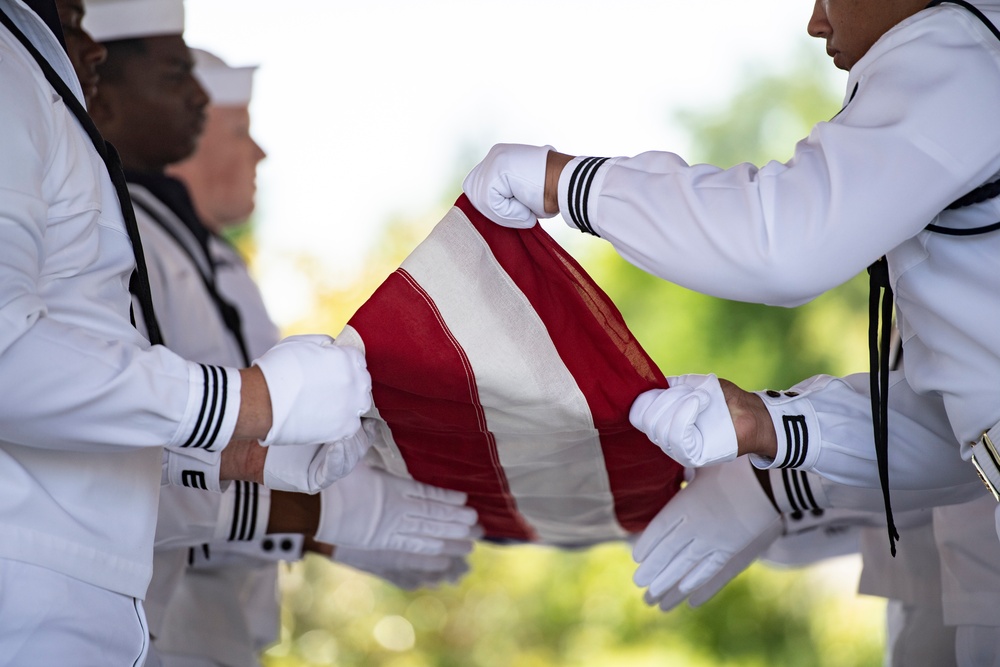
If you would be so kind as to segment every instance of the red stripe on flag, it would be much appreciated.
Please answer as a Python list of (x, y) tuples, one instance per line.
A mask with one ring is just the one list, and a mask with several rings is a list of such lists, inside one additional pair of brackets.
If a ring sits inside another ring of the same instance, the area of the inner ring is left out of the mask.
[[(644, 390), (667, 387), (666, 379), (631, 334), (620, 313), (607, 296), (575, 261), (538, 225), (526, 230), (505, 228), (488, 220), (462, 195), (456, 203), (488, 244), (498, 262), (527, 298), (547, 329), (558, 353), (586, 397), (600, 439), (618, 520), (622, 527), (631, 532), (641, 531), (679, 488), (684, 468), (668, 457), (629, 423), (628, 414), (632, 400)], [(534, 265), (533, 270), (524, 270), (528, 264)]]
[[(432, 299), (404, 269), (397, 269), (349, 321), (364, 341), (369, 370), (373, 379), (373, 398), (381, 416), (387, 423), (412, 476), (422, 482), (466, 492), (489, 538), (535, 540), (534, 532), (518, 512), (499, 459), (493, 435), (488, 431), (472, 367), (463, 349), (445, 323)], [(420, 350), (419, 363), (414, 363), (412, 350)]]

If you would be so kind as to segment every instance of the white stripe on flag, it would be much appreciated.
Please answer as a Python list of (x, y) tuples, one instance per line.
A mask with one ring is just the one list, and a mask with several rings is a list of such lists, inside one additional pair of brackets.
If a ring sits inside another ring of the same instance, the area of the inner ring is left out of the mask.
[(433, 298), (446, 324), (460, 342), (473, 367), (489, 430), (494, 434), (500, 459), (519, 511), (536, 531), (541, 542), (552, 544), (578, 543), (625, 534), (617, 521), (600, 442), (584, 395), (559, 357), (545, 327), (526, 298), (498, 264), (484, 241), (461, 211), (454, 207), (421, 245), (402, 265)]

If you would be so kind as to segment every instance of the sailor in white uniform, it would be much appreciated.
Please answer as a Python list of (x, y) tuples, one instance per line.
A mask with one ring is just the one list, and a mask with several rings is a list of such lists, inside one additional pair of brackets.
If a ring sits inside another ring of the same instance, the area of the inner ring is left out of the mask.
[[(183, 182), (165, 174), (166, 161), (187, 156), (201, 128), (200, 116), (205, 115), (210, 125), (208, 160), (235, 151), (238, 159), (225, 164), (199, 190), (201, 210), (212, 212), (211, 220), (218, 225), (241, 221), (252, 211), (254, 170), (264, 154), (249, 136), (250, 71), (206, 66), (203, 52), (201, 86), (186, 63), (192, 58), (181, 36), (182, 25), (149, 24), (146, 13), (123, 17), (118, 2), (93, 3), (86, 25), (111, 53), (101, 72), (108, 72), (93, 103), (95, 119), (109, 137), (121, 139), (127, 178), (146, 245), (153, 298), (163, 324), (165, 345), (197, 359), (216, 360), (251, 358), (277, 341), (277, 331), (243, 262), (216, 229), (204, 224)], [(350, 547), (378, 548), (371, 540), (392, 532), (391, 519), (404, 513), (420, 526), (407, 525), (409, 536), (421, 539), (397, 550), (428, 558), (436, 570), (426, 576), (442, 576), (471, 549), (470, 529), (476, 514), (462, 504), (465, 496), (386, 476), (362, 464), (344, 482), (313, 497), (269, 489), (243, 481), (218, 494), (200, 489), (164, 489), (158, 521), (156, 566), (148, 600), (150, 631), (163, 664), (257, 665), (259, 650), (277, 638), (276, 562), (301, 558), (303, 535), (274, 534), (282, 529), (327, 536), (350, 551)], [(182, 64), (166, 84), (149, 75), (176, 62)], [(219, 106), (206, 112), (205, 86), (219, 97)], [(342, 527), (367, 521), (363, 539)], [(310, 521), (288, 524), (288, 513), (307, 513)], [(155, 0), (157, 5), (182, 5), (178, 0)], [(235, 98), (232, 87), (240, 82), (243, 88)], [(218, 76), (229, 77), (219, 89)]]
[[(748, 393), (710, 376), (673, 378), (672, 389), (641, 395), (633, 407), (633, 423), (672, 456), (689, 465), (723, 464), (704, 468), (680, 495), (718, 496), (717, 469), (748, 452), (758, 467), (814, 471), (830, 483), (856, 487), (860, 493), (822, 492), (819, 503), (855, 505), (861, 497), (899, 509), (946, 504), (983, 497), (970, 483), (975, 473), (969, 458), (995, 491), (1000, 482), (991, 430), (1000, 419), (1000, 308), (995, 307), (1000, 280), (993, 268), (1000, 245), (1000, 126), (995, 121), (1000, 95), (1000, 3), (993, 1), (864, 0), (852, 3), (818, 0), (809, 23), (809, 33), (824, 40), (836, 67), (850, 71), (844, 108), (834, 119), (817, 125), (788, 162), (723, 168), (687, 164), (676, 154), (654, 151), (631, 158), (572, 158), (543, 147), (498, 145), (467, 178), (464, 189), (476, 205), (499, 224), (527, 226), (560, 210), (569, 225), (607, 239), (629, 262), (666, 279), (718, 297), (789, 306), (799, 305), (870, 266), (895, 296), (897, 320), (905, 352), (903, 371), (841, 378), (814, 377), (785, 392)], [(731, 519), (740, 529), (698, 530), (693, 520), (678, 532), (676, 517), (704, 512), (696, 502), (670, 503), (636, 546), (637, 580), (654, 600), (685, 595), (720, 574), (731, 557), (751, 545), (771, 521), (729, 496), (713, 516)], [(872, 393), (880, 440), (889, 446), (872, 447)], [(966, 566), (960, 574), (975, 591), (976, 571)]]
[[(132, 325), (128, 286), (133, 274), (142, 298), (142, 317), (156, 333), (140, 243), (115, 152), (102, 140), (83, 108), (84, 92), (68, 58), (54, 4), (48, 0), (0, 2), (0, 86), (6, 92), (0, 102), (0, 151), (6, 156), (0, 171), (0, 232), (5, 250), (0, 267), (0, 311), (6, 324), (0, 337), (0, 375), (4, 384), (0, 422), (0, 614), (0, 663), (22, 665), (142, 665), (148, 641), (141, 601), (151, 573), (153, 537), (163, 448), (198, 449), (205, 457), (226, 459), (218, 474), (261, 477), (260, 459), (233, 458), (230, 440), (263, 440), (269, 445), (314, 446), (356, 435), (371, 398), (363, 358), (343, 351), (321, 338), (292, 340), (265, 353), (254, 368), (215, 366), (187, 361), (160, 345), (150, 345)], [(305, 389), (329, 391), (321, 412), (298, 396)], [(344, 445), (330, 445), (324, 451), (348, 454)]]

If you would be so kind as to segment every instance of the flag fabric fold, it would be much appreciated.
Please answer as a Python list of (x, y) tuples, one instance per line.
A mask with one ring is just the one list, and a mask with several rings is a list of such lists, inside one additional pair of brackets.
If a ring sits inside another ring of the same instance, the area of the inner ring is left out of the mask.
[(577, 546), (621, 538), (642, 530), (679, 488), (684, 470), (628, 423), (630, 402), (643, 390), (668, 386), (664, 377), (631, 334), (614, 304), (585, 272), (539, 225), (525, 231), (497, 226), (477, 212), (463, 195), (437, 226), (350, 320), (337, 343), (364, 349), (373, 382), (373, 412), (386, 443), (370, 451), (371, 462), (395, 474), (468, 493), (489, 539), (537, 542), (559, 546)]

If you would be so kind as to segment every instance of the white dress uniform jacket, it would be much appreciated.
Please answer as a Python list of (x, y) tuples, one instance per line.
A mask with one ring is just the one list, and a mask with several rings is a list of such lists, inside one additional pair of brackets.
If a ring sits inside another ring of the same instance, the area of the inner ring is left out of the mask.
[[(103, 162), (74, 117), (48, 83), (34, 59), (6, 29), (0, 27), (0, 128), (0, 247), (4, 248), (0, 271), (0, 394), (0, 558), (32, 563), (128, 596), (143, 598), (151, 572), (153, 539), (163, 446), (221, 449), (230, 439), (238, 413), (240, 390), (239, 371), (188, 362), (162, 346), (150, 347), (130, 323), (129, 277), (136, 267), (118, 201)], [(4, 0), (3, 7), (82, 101), (82, 94), (65, 51), (36, 16), (17, 0)]]
[[(884, 254), (887, 258), (905, 356), (906, 377), (896, 376), (888, 395), (906, 393), (906, 415), (944, 410), (952, 433), (950, 443), (902, 442), (889, 462), (892, 487), (935, 485), (961, 473), (927, 463), (928, 450), (961, 442), (964, 458), (971, 456), (969, 446), (1000, 419), (1000, 309), (996, 307), (1000, 284), (995, 258), (1000, 256), (1000, 232), (963, 238), (924, 231), (929, 222), (946, 227), (975, 227), (1000, 221), (1000, 198), (945, 212), (949, 204), (978, 187), (1000, 179), (1000, 41), (969, 11), (951, 3), (917, 13), (888, 31), (850, 71), (845, 108), (831, 121), (818, 124), (785, 164), (773, 162), (759, 168), (746, 164), (727, 169), (704, 165), (689, 166), (676, 154), (657, 152), (603, 161), (578, 157), (564, 170), (559, 187), (560, 207), (568, 221), (608, 239), (627, 260), (650, 272), (698, 291), (725, 298), (790, 306), (798, 305), (851, 278)], [(830, 443), (819, 422), (807, 419), (808, 440), (779, 438), (779, 454), (774, 463), (813, 469), (842, 482), (878, 488), (871, 438)], [(866, 397), (857, 382), (827, 379), (811, 386), (814, 398), (829, 390), (839, 395), (826, 405), (844, 421), (871, 419)], [(1000, 22), (1000, 2), (984, 0), (973, 3), (994, 22)], [(889, 431), (900, 427), (900, 417), (889, 415)]]

